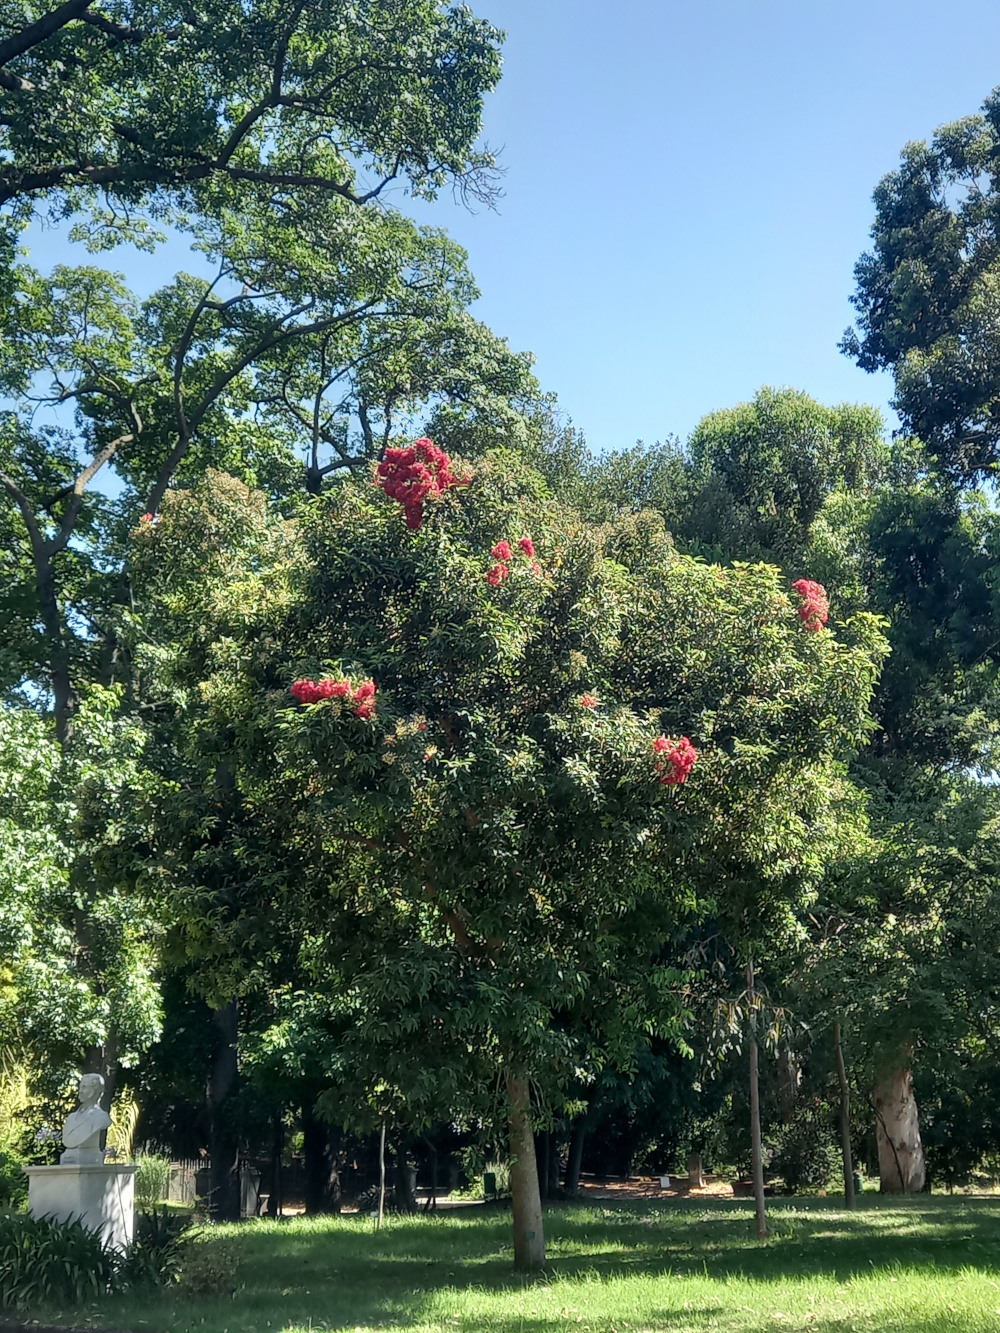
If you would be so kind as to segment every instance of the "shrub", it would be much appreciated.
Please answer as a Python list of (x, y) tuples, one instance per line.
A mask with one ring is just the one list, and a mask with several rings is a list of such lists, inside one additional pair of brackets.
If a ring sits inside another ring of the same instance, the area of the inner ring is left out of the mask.
[(178, 1276), (181, 1289), (186, 1296), (193, 1298), (204, 1298), (223, 1295), (232, 1295), (237, 1289), (236, 1273), (237, 1267), (235, 1252), (229, 1247), (215, 1242), (193, 1244), (186, 1247), (181, 1259)]
[(169, 1183), (170, 1162), (166, 1157), (150, 1154), (141, 1154), (137, 1159), (137, 1169), (135, 1175), (135, 1194), (136, 1204), (143, 1209), (151, 1209), (166, 1196)]
[(102, 1295), (113, 1288), (118, 1257), (103, 1244), (99, 1236), (76, 1223), (57, 1222), (18, 1215), (0, 1218), (0, 1308), (20, 1307), (57, 1302), (76, 1305)]
[(797, 1115), (794, 1121), (783, 1129), (770, 1166), (783, 1177), (787, 1191), (793, 1193), (804, 1190), (825, 1188), (838, 1169), (840, 1158), (833, 1137), (829, 1111), (824, 1107), (802, 1109)]
[(134, 1239), (122, 1259), (118, 1277), (120, 1286), (166, 1285), (179, 1279), (182, 1267), (185, 1239), (184, 1234), (190, 1225), (190, 1220), (182, 1214), (171, 1213), (166, 1209), (138, 1213)]
[(8, 1149), (0, 1149), (0, 1207), (18, 1207), (26, 1201), (28, 1190), (28, 1177), (24, 1174), (22, 1160), (17, 1154)]

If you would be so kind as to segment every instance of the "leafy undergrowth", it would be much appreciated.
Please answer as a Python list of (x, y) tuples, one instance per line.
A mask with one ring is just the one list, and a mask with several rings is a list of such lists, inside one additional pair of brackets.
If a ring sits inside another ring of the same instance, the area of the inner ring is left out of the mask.
[(899, 1330), (909, 1333), (995, 1333), (1000, 1326), (1000, 1202), (921, 1197), (898, 1201), (874, 1199), (853, 1215), (838, 1211), (832, 1199), (777, 1205), (769, 1214), (775, 1233), (766, 1243), (754, 1239), (752, 1208), (744, 1203), (681, 1202), (552, 1209), (547, 1215), (550, 1267), (544, 1278), (528, 1282), (511, 1273), (510, 1214), (469, 1209), (427, 1218), (390, 1219), (380, 1235), (365, 1221), (346, 1219), (299, 1220), (217, 1228), (202, 1243), (238, 1256), (235, 1295), (183, 1295), (170, 1291), (110, 1299), (83, 1310), (61, 1312), (75, 1322), (147, 1333), (277, 1333), (281, 1330), (359, 1330), (401, 1328), (420, 1333), (542, 1333), (565, 1329), (634, 1333), (652, 1329), (683, 1333), (716, 1330), (808, 1330), (812, 1333)]

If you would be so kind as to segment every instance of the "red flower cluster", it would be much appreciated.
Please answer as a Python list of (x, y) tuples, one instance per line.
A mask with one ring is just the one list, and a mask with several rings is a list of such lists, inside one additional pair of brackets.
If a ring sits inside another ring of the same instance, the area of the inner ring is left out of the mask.
[(154, 515), (150, 512), (146, 512), (141, 516), (140, 523), (143, 524), (148, 524), (154, 522)]
[[(514, 553), (510, 544), (505, 538), (495, 544), (489, 553), (498, 562), (491, 567), (486, 576), (488, 584), (495, 587), (508, 578), (510, 572), (509, 565)], [(531, 537), (525, 536), (518, 540), (517, 546), (526, 557), (533, 558), (536, 552)], [(542, 569), (537, 560), (532, 560), (531, 570), (537, 575), (541, 575)]]
[(654, 740), (653, 748), (657, 758), (654, 766), (662, 785), (678, 785), (685, 782), (699, 756), (689, 738), (683, 735), (676, 743), (663, 735)]
[(592, 693), (585, 693), (579, 698), (577, 702), (580, 707), (587, 708), (593, 708), (599, 703), (597, 696)]
[(375, 699), (376, 687), (373, 680), (367, 679), (359, 684), (355, 690), (353, 696), (354, 706), (353, 711), (356, 716), (367, 719), (373, 717), (375, 713)]
[(352, 710), (356, 716), (367, 719), (374, 716), (376, 686), (371, 679), (363, 681), (355, 688), (348, 679), (337, 680), (331, 677), (325, 677), (318, 681), (307, 679), (296, 680), (290, 688), (290, 693), (300, 703), (309, 704), (328, 699), (337, 698), (349, 700), (354, 706)]
[(801, 578), (791, 586), (800, 596), (803, 602), (798, 609), (798, 614), (804, 623), (806, 628), (812, 631), (818, 631), (827, 623), (829, 612), (829, 604), (825, 588), (816, 581)]
[(423, 437), (407, 448), (386, 448), (384, 459), (377, 468), (377, 483), (389, 497), (398, 500), (403, 506), (407, 528), (418, 530), (423, 522), (423, 504), (428, 496), (439, 496), (452, 486), (469, 484), (470, 476), (457, 477), (452, 471), (450, 457), (427, 437)]

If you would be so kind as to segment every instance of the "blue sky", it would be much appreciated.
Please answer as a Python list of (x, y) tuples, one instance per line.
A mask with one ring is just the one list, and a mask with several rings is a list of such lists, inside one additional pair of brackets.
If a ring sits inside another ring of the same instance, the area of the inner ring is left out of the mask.
[[(483, 295), (476, 312), (516, 347), (535, 352), (539, 377), (598, 450), (688, 433), (705, 412), (748, 398), (761, 384), (794, 385), (825, 401), (867, 401), (886, 408), (892, 389), (887, 377), (864, 376), (835, 347), (851, 316), (852, 266), (867, 243), (873, 188), (907, 140), (928, 137), (937, 125), (975, 111), (1000, 77), (1000, 5), (977, 0), (617, 0), (475, 0), (473, 9), (507, 30), (504, 79), (486, 108), (486, 139), (503, 149), (506, 193), (496, 212), (469, 213), (449, 197), (411, 212), (446, 227), (466, 246)], [(139, 290), (150, 290), (184, 262), (178, 246), (150, 257), (113, 256), (102, 262), (124, 267)], [(34, 233), (33, 258), (40, 266), (66, 255), (59, 237)]]

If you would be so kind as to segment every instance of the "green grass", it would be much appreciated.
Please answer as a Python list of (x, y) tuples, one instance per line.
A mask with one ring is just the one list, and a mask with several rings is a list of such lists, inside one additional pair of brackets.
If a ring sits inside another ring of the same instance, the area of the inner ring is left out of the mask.
[(546, 1217), (550, 1267), (545, 1277), (529, 1282), (511, 1273), (510, 1214), (478, 1210), (390, 1221), (379, 1235), (368, 1221), (349, 1219), (300, 1220), (214, 1229), (202, 1243), (231, 1249), (238, 1256), (237, 1293), (231, 1296), (184, 1300), (172, 1291), (115, 1299), (86, 1311), (62, 1312), (68, 1318), (109, 1328), (178, 1333), (266, 1333), (297, 1329), (361, 1330), (395, 1327), (419, 1333), (543, 1333), (565, 1329), (628, 1333), (657, 1329), (680, 1333), (714, 1330), (807, 1330), (811, 1333), (895, 1330), (915, 1333), (1000, 1331), (1000, 1200), (920, 1197), (897, 1201), (873, 1199), (852, 1215), (838, 1210), (835, 1200), (782, 1201), (769, 1211), (775, 1234), (764, 1243), (754, 1239), (752, 1205), (737, 1202), (680, 1202), (551, 1209)]

